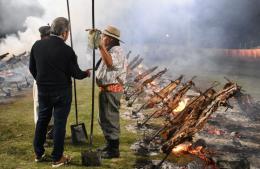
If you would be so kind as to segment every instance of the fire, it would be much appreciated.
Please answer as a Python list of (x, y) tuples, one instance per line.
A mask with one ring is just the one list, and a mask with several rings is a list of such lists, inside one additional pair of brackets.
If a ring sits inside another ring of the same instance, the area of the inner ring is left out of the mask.
[(152, 86), (156, 86), (156, 82), (154, 81), (152, 81), (151, 84)]
[(179, 145), (172, 149), (172, 153), (178, 156), (180, 156), (182, 154), (191, 154), (197, 156), (203, 160), (208, 164), (206, 165), (210, 165), (215, 169), (216, 169), (216, 166), (214, 162), (209, 158), (206, 156), (211, 154), (213, 153), (205, 149), (201, 146), (193, 147), (191, 143), (186, 142), (184, 143)]
[(191, 143), (185, 143), (181, 144), (177, 146), (173, 149), (172, 150), (173, 153), (177, 155), (180, 154), (192, 154), (198, 156), (203, 159), (207, 158), (206, 157), (205, 154), (206, 156), (206, 152), (202, 146), (198, 146), (193, 148)]
[(141, 64), (139, 64), (138, 67), (138, 69), (143, 69), (143, 65)]
[(143, 65), (141, 64), (137, 66), (136, 70), (138, 75), (142, 74), (144, 70), (143, 69)]
[(190, 100), (187, 98), (185, 98), (179, 102), (178, 105), (174, 110), (175, 113), (181, 112), (186, 106), (188, 101)]
[(179, 154), (185, 152), (187, 152), (188, 151), (190, 146), (191, 146), (191, 143), (185, 143), (181, 144), (172, 149), (172, 152), (175, 154)]

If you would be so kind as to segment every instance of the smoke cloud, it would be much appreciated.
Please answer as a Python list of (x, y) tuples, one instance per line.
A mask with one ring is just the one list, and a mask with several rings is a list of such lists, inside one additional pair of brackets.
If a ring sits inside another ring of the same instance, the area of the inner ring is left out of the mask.
[[(201, 54), (212, 56), (212, 52), (187, 52), (188, 49), (199, 48), (233, 48), (257, 46), (260, 35), (260, 14), (258, 8), (260, 5), (260, 1), (256, 0), (222, 0), (214, 1), (192, 0), (143, 0), (137, 1), (127, 0), (123, 1), (113, 0), (100, 0), (95, 2), (95, 9), (96, 27), (102, 29), (107, 25), (111, 24), (120, 28), (122, 36), (122, 40), (127, 42), (122, 46), (129, 50), (132, 49), (133, 55), (139, 53), (145, 58), (145, 62), (149, 64), (154, 64), (156, 60), (165, 61), (165, 64), (174, 63), (177, 68), (182, 71), (180, 67), (195, 67), (201, 65)], [(1, 28), (3, 23), (8, 26), (11, 33), (16, 32), (17, 35), (9, 35), (0, 42), (0, 52), (22, 52), (30, 49), (35, 40), (39, 39), (38, 27), (51, 23), (53, 19), (59, 16), (67, 16), (66, 0), (46, 0), (42, 1), (32, 0), (13, 1), (1, 0)], [(87, 34), (84, 30), (91, 27), (91, 1), (80, 0), (74, 1), (70, 0), (70, 5), (74, 48), (79, 57), (80, 64), (84, 66), (88, 66), (92, 65), (91, 53), (87, 48)], [(213, 62), (216, 60), (208, 60), (205, 64), (206, 68), (219, 67)], [(13, 10), (8, 10), (11, 6), (20, 11), (21, 18), (13, 15)], [(1, 30), (2, 34), (6, 34), (8, 32)], [(21, 6), (25, 6), (24, 10), (20, 10)]]
[(27, 17), (34, 16), (39, 17), (43, 15), (43, 10), (40, 6), (40, 4), (36, 1), (31, 1), (21, 0), (17, 1), (13, 0), (1, 0), (0, 3), (0, 26), (1, 24), (0, 31), (0, 38), (12, 34), (17, 34), (19, 30), (20, 31), (25, 31), (26, 27), (27, 28), (24, 24), (27, 18)]

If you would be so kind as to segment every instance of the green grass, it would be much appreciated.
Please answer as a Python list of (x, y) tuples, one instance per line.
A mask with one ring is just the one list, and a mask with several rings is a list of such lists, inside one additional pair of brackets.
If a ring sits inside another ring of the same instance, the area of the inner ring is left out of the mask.
[[(0, 105), (1, 109), (0, 110), (0, 168), (7, 169), (11, 168), (16, 169), (51, 168), (51, 162), (37, 163), (34, 162), (34, 155), (32, 143), (34, 134), (33, 107), (32, 93), (28, 92), (24, 97), (18, 99), (12, 103)], [(94, 167), (97, 168), (111, 168), (116, 169), (125, 168), (123, 169), (133, 168), (136, 158), (136, 157), (129, 147), (137, 139), (136, 135), (125, 130), (124, 126), (130, 122), (121, 119), (121, 142), (120, 146), (121, 154), (121, 158), (109, 160), (102, 160), (102, 167)], [(90, 127), (91, 101), (91, 85), (90, 80), (84, 80), (82, 81), (77, 81), (78, 106), (80, 122), (84, 122), (86, 126), (89, 135)], [(88, 145), (76, 146), (72, 146), (70, 138), (71, 134), (70, 127), (71, 124), (75, 124), (75, 117), (74, 102), (73, 102), (67, 125), (67, 130), (65, 144), (65, 153), (73, 156), (72, 164), (63, 168), (73, 169), (80, 168), (84, 168), (86, 167), (81, 165), (81, 151), (89, 149)], [(104, 139), (97, 121), (98, 116), (97, 99), (98, 90), (96, 90), (95, 105), (94, 141), (94, 148), (96, 148), (104, 143)], [(51, 155), (52, 147), (46, 147), (46, 154)]]

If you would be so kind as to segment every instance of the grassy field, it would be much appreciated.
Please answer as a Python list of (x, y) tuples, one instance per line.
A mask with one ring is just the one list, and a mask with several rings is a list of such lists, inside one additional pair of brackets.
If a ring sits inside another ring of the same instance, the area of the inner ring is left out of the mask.
[[(18, 99), (12, 103), (0, 105), (0, 168), (7, 169), (11, 168), (16, 169), (51, 168), (51, 162), (37, 163), (34, 162), (34, 154), (32, 144), (34, 132), (33, 109), (32, 92), (27, 92), (24, 97)], [(136, 158), (133, 153), (129, 148), (131, 144), (135, 141), (137, 136), (125, 130), (124, 125), (130, 123), (121, 119), (121, 143), (120, 147), (121, 153), (121, 158), (117, 159), (107, 160), (102, 160), (102, 169), (109, 168), (118, 169), (122, 168), (126, 169), (129, 168), (133, 168)], [(78, 81), (77, 85), (79, 117), (80, 121), (85, 123), (89, 135), (90, 127), (91, 99), (91, 89), (89, 80), (84, 80), (82, 81)], [(65, 153), (71, 155), (73, 158), (71, 165), (62, 168), (73, 169), (80, 168), (84, 168), (86, 167), (81, 165), (81, 151), (89, 149), (88, 145), (78, 146), (72, 146), (70, 138), (71, 134), (70, 125), (75, 123), (74, 109), (74, 105), (73, 103), (67, 125), (67, 131), (65, 143)], [(94, 147), (96, 148), (104, 143), (104, 139), (97, 121), (97, 98), (96, 100), (94, 132)], [(51, 153), (52, 147), (47, 147), (46, 152), (49, 156)]]

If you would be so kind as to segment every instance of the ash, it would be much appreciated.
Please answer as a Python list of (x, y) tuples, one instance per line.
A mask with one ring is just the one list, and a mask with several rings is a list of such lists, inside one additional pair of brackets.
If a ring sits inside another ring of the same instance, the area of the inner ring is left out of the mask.
[(136, 162), (137, 164), (135, 167), (135, 169), (186, 169), (183, 167), (178, 166), (175, 164), (167, 161), (163, 163), (161, 167), (157, 167), (157, 165), (158, 165), (160, 161), (158, 160), (139, 160)]
[[(223, 110), (217, 111), (212, 118), (208, 121), (208, 125), (204, 129), (204, 130), (195, 135), (194, 139), (203, 139), (206, 141), (208, 148), (215, 150), (215, 155), (213, 158), (219, 168), (238, 169), (256, 169), (260, 168), (260, 161), (259, 163), (260, 155), (260, 124), (259, 115), (260, 111), (256, 112), (247, 112), (243, 111), (237, 101), (236, 99), (232, 100), (232, 105), (234, 105), (234, 108), (226, 112)], [(255, 106), (260, 107), (259, 105), (255, 104)], [(258, 118), (251, 118), (253, 117), (258, 117)]]
[[(201, 140), (204, 148), (212, 152), (209, 158), (212, 165), (206, 164), (203, 160), (198, 157), (182, 166), (179, 166), (168, 159), (163, 162), (160, 168), (205, 169), (217, 168), (234, 169), (256, 169), (260, 168), (260, 108), (259, 102), (255, 101), (251, 96), (246, 93), (241, 93), (237, 95), (232, 95), (232, 99), (225, 102), (225, 106), (232, 109), (225, 110), (224, 108), (216, 109), (212, 115), (207, 120), (201, 131), (187, 137), (189, 142), (192, 142), (194, 146)], [(143, 61), (137, 56), (131, 60), (128, 74), (127, 75), (127, 86), (125, 92), (125, 99), (123, 99), (123, 112), (120, 117), (133, 122), (125, 128), (131, 132), (138, 134), (141, 138), (130, 147), (139, 156), (146, 157), (145, 159), (137, 160), (135, 168), (155, 168), (161, 161), (152, 160), (148, 157), (155, 155), (161, 155), (160, 150), (163, 141), (153, 135), (154, 131), (157, 131), (155, 124), (157, 125), (157, 121), (153, 119), (160, 117), (155, 115), (153, 118), (147, 118), (155, 110), (151, 110), (151, 107), (156, 109), (159, 104), (165, 102), (170, 97), (181, 91), (179, 86), (173, 91), (168, 88), (170, 91), (169, 93), (165, 92), (164, 87), (175, 78), (168, 76), (167, 77), (157, 74), (150, 69), (140, 64)], [(201, 95), (201, 91), (196, 88), (189, 88), (190, 90), (185, 94), (187, 98)], [(139, 75), (143, 75), (148, 71), (148, 76), (143, 76), (141, 80), (137, 84), (136, 80)], [(199, 89), (205, 88), (208, 89), (206, 84), (200, 81), (202, 85)], [(150, 143), (149, 134), (153, 141)], [(186, 126), (190, 124), (186, 119)], [(226, 78), (229, 83), (233, 82)], [(163, 125), (162, 121), (159, 125)], [(187, 127), (187, 131), (191, 128)], [(188, 86), (188, 83), (183, 84)], [(183, 81), (188, 82), (187, 79)], [(177, 83), (177, 79), (174, 81)]]
[(0, 63), (0, 104), (3, 103), (7, 103), (11, 101), (16, 97), (18, 97), (22, 95), (26, 92), (26, 90), (31, 88), (32, 87), (33, 79), (28, 70), (29, 58), (29, 53), (25, 52), (22, 53), (17, 55), (15, 55), (9, 56), (9, 53), (5, 53), (7, 54), (1, 56)]
[(215, 169), (211, 166), (207, 166), (204, 161), (200, 160), (199, 158), (195, 158), (194, 160), (186, 165), (180, 166), (182, 165), (178, 165), (169, 161), (165, 161), (159, 168), (158, 164), (160, 163), (160, 160), (148, 160), (140, 159), (142, 160), (137, 160), (136, 163), (135, 169)]
[(134, 151), (137, 155), (146, 156), (153, 156), (158, 155), (160, 150), (160, 146), (159, 145), (154, 143), (149, 144), (148, 145), (145, 141), (142, 140), (138, 141), (131, 145), (130, 149)]

